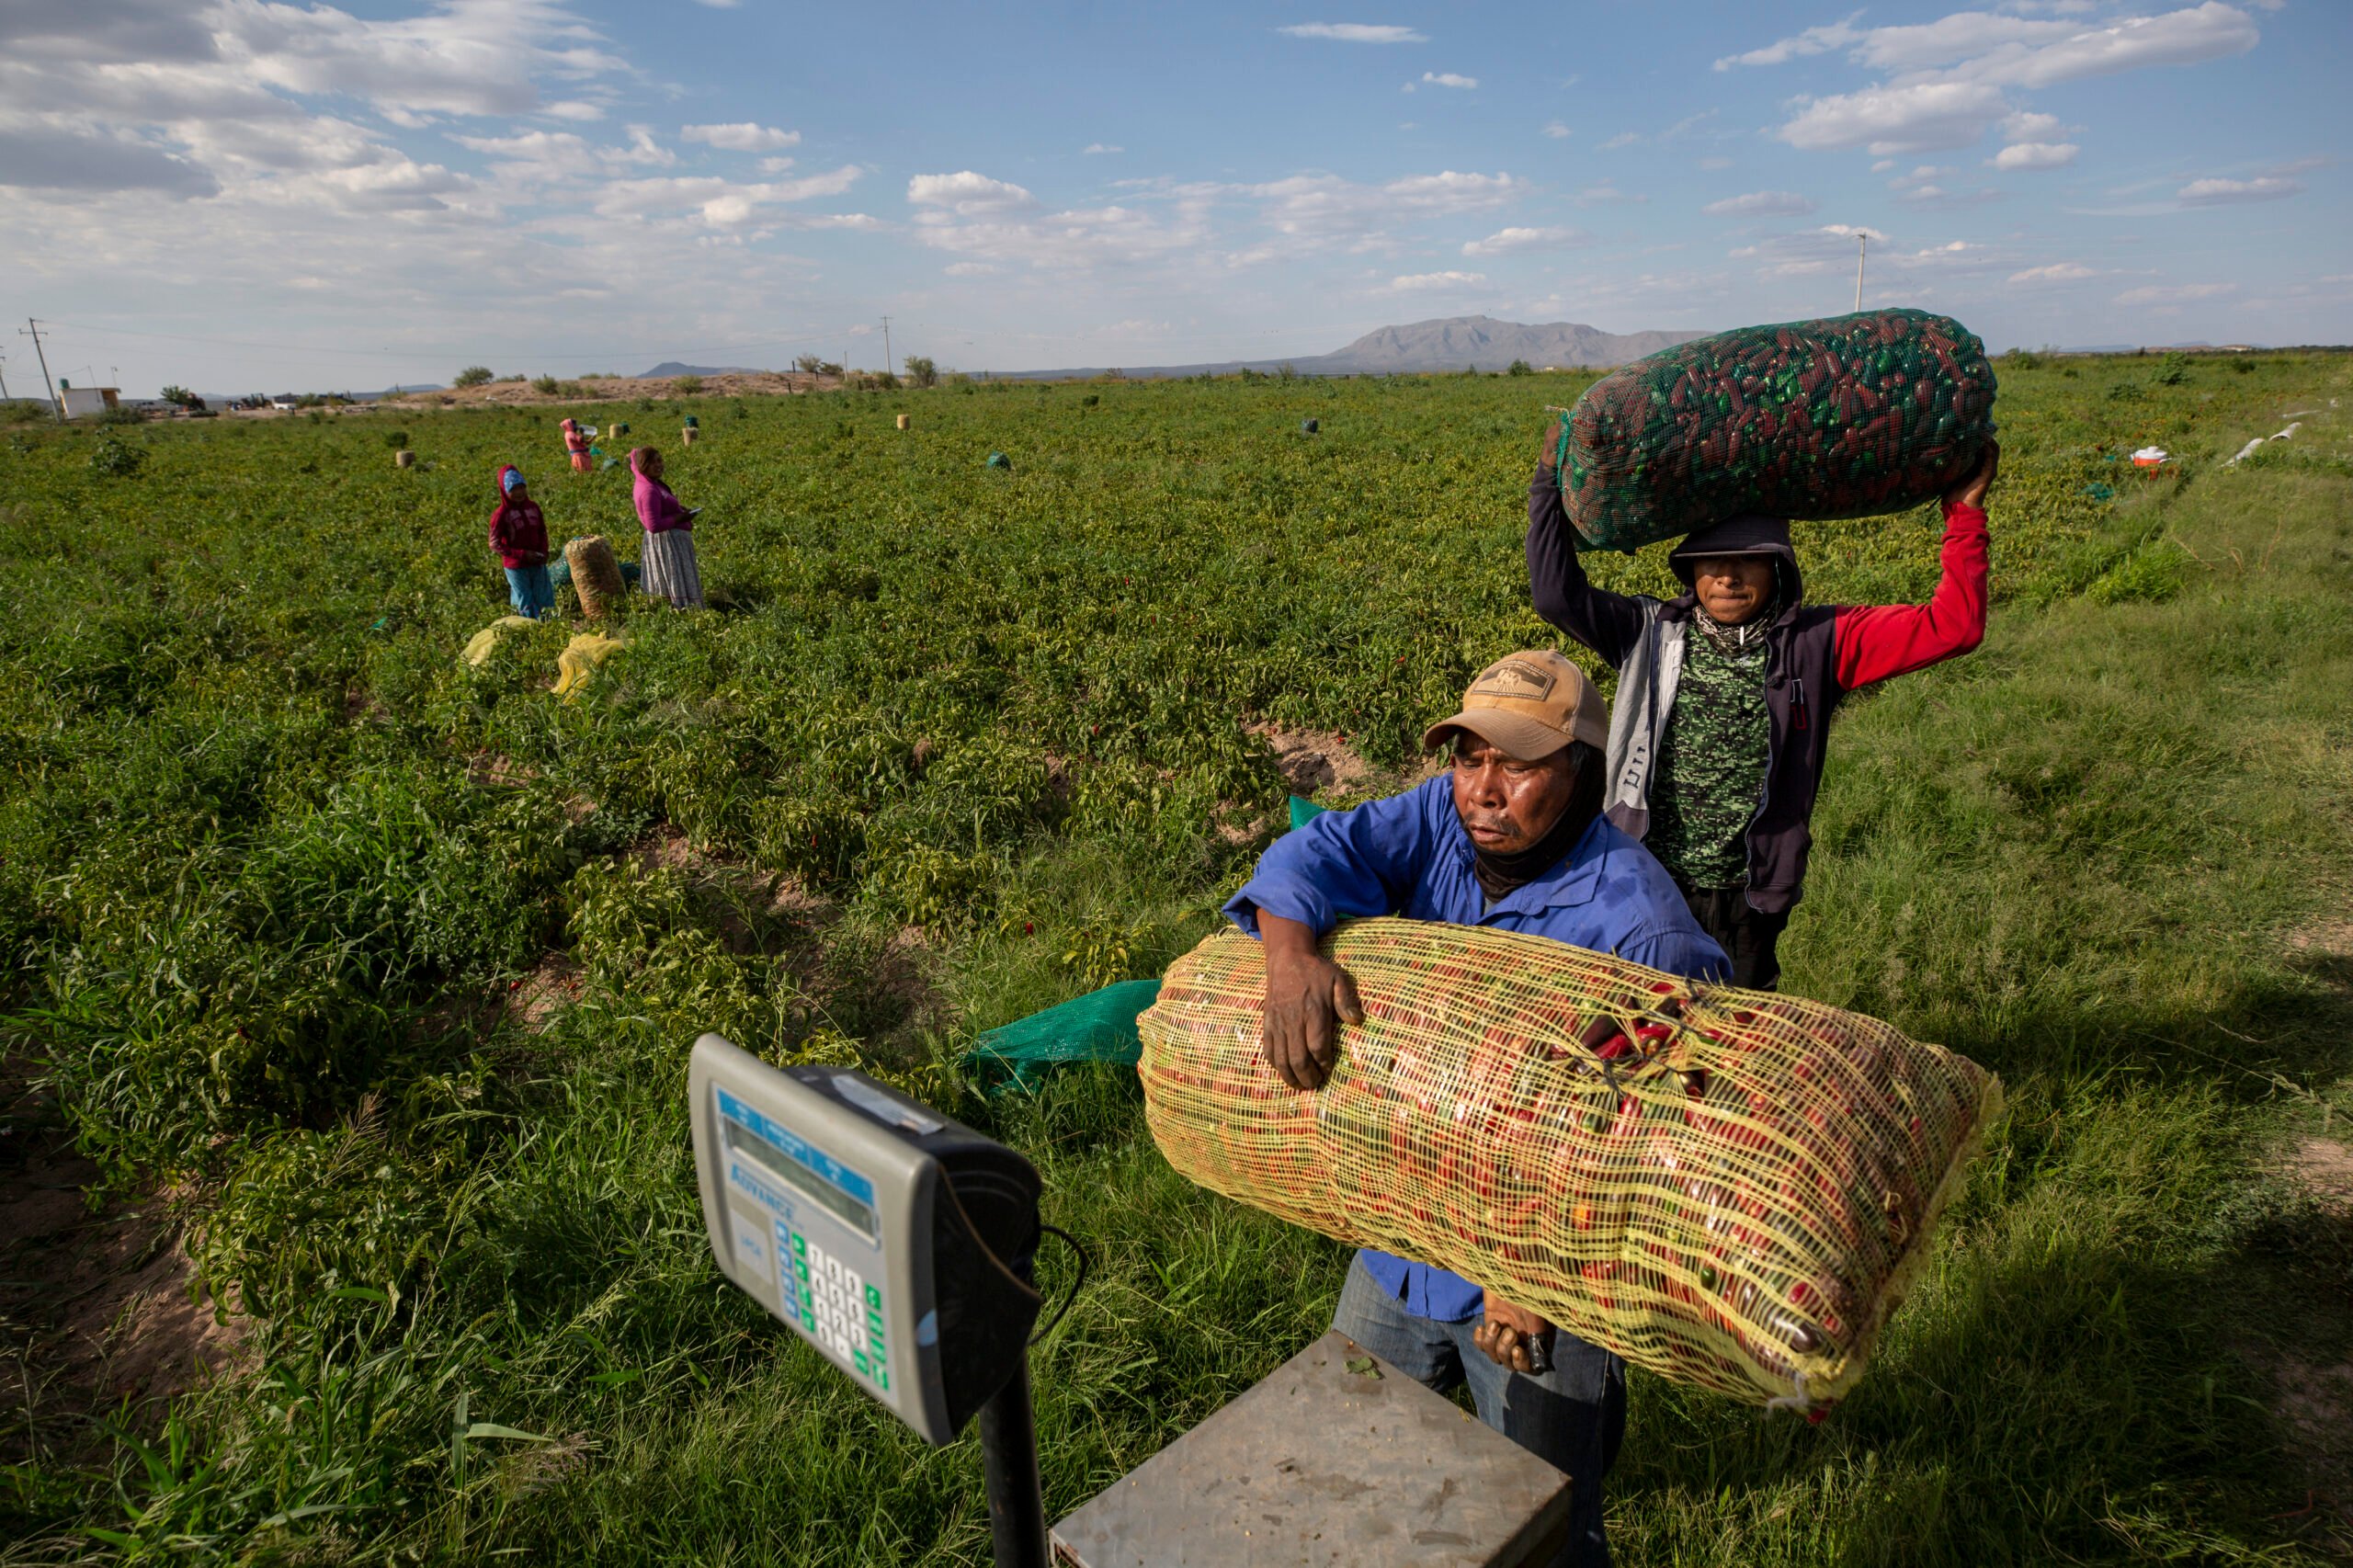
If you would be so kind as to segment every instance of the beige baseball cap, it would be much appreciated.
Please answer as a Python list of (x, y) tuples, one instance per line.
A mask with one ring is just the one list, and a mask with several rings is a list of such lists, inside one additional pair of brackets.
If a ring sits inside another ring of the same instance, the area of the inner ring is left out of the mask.
[(1422, 739), (1426, 749), (1447, 744), (1449, 733), (1459, 728), (1483, 739), (1518, 761), (1538, 761), (1577, 740), (1606, 750), (1608, 710), (1603, 698), (1581, 669), (1561, 654), (1551, 651), (1523, 651), (1505, 656), (1483, 670), (1467, 689), (1461, 711), (1430, 726)]

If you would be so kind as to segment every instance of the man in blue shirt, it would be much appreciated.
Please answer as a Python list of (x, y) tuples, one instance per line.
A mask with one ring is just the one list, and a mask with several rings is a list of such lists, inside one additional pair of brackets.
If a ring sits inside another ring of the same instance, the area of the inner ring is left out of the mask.
[[(1521, 652), (1489, 665), (1467, 690), (1461, 710), (1426, 732), (1425, 747), (1451, 746), (1449, 772), (1396, 797), (1321, 815), (1273, 844), (1225, 913), (1265, 948), (1264, 1051), (1271, 1066), (1296, 1089), (1318, 1088), (1334, 1064), (1341, 1021), (1364, 1021), (1353, 980), (1317, 950), (1320, 938), (1342, 918), (1391, 915), (1531, 933), (1689, 977), (1722, 980), (1729, 968), (1723, 950), (1699, 927), (1673, 880), (1647, 851), (1603, 817), (1607, 705), (1581, 671), (1555, 652)], [(1351, 1263), (1333, 1326), (1440, 1392), (1469, 1383), (1483, 1419), (1574, 1478), (1571, 1540), (1556, 1564), (1608, 1564), (1601, 1483), (1618, 1450), (1625, 1421), (1624, 1364), (1456, 1274), (1368, 1249)]]

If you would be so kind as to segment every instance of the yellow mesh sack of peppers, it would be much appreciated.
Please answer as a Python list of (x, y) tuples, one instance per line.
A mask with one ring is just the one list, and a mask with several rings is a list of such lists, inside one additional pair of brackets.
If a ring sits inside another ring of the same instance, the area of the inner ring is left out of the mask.
[(1324, 949), (1356, 978), (1367, 1021), (1344, 1028), (1335, 1071), (1318, 1092), (1290, 1089), (1260, 1056), (1261, 949), (1232, 929), (1214, 934), (1173, 967), (1140, 1024), (1148, 1124), (1167, 1160), (1192, 1181), (1328, 1236), (1447, 1267), (1657, 1374), (1757, 1403), (1819, 1415), (1856, 1384), (1880, 1330), (1926, 1257), (1926, 1240), (2003, 1099), (1997, 1077), (1963, 1057), (1862, 1016), (1794, 997), (1710, 985), (1530, 935), (1388, 918), (1342, 924)]

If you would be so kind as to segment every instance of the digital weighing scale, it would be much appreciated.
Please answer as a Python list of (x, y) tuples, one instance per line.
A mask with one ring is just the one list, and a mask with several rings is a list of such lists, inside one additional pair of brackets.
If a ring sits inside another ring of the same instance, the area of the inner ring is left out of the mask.
[(944, 1447), (979, 1415), (996, 1568), (1175, 1568), (1176, 1564), (1428, 1565), (1432, 1568), (1515, 1568), (1545, 1561), (1564, 1539), (1570, 1478), (1412, 1380), (1331, 1333), (1059, 1524), (1050, 1539), (1043, 1521), (1026, 1352), (1040, 1303), (1032, 1278), (1041, 1181), (1025, 1157), (851, 1068), (768, 1065), (714, 1034), (698, 1040), (689, 1062), (690, 1120), (706, 1226), (721, 1270), (927, 1441)]

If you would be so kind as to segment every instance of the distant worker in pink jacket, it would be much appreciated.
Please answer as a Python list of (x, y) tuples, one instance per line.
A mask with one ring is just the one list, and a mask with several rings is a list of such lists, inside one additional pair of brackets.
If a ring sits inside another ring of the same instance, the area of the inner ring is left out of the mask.
[(664, 462), (658, 449), (644, 446), (630, 451), (635, 506), (644, 532), (642, 590), (649, 596), (665, 598), (675, 608), (705, 608), (691, 528), (699, 509), (685, 508), (662, 479)]
[(574, 472), (585, 473), (592, 472), (593, 467), (590, 439), (574, 419), (567, 417), (562, 421), (561, 427), (566, 450)]
[(549, 544), (544, 515), (529, 494), (526, 479), (512, 464), (501, 467), (497, 479), (498, 504), (490, 518), (487, 533), (488, 546), (499, 555), (508, 582), (512, 606), (518, 615), (539, 619), (551, 611), (554, 601), (548, 563)]

